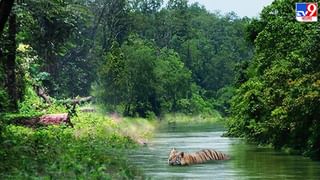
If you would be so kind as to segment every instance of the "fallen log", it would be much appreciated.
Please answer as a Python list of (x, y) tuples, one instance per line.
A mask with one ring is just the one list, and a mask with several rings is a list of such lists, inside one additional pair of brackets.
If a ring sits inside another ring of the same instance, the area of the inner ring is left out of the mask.
[(21, 125), (34, 128), (37, 127), (52, 125), (58, 125), (65, 124), (71, 127), (73, 127), (73, 125), (68, 114), (69, 113), (63, 113), (59, 114), (49, 114), (43, 115), (39, 117), (25, 118), (21, 118), (15, 119), (14, 124), (19, 125)]
[(39, 118), (39, 122), (37, 123), (44, 125), (57, 125), (65, 123), (66, 124), (72, 127), (73, 127), (73, 124), (72, 124), (69, 116), (68, 113), (63, 113), (59, 114), (48, 114), (44, 115)]

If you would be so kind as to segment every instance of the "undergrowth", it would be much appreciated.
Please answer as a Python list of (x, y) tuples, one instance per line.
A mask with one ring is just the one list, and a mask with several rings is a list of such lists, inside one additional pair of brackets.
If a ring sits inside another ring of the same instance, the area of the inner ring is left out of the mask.
[(111, 118), (97, 113), (82, 113), (72, 119), (74, 124), (74, 128), (62, 126), (51, 126), (35, 129), (13, 125), (2, 125), (0, 148), (0, 179), (6, 178), (7, 179), (32, 179), (36, 178), (47, 179), (106, 179), (130, 179), (139, 177), (143, 178), (142, 172), (128, 163), (126, 156), (125, 150), (129, 148), (135, 148), (138, 146), (135, 139), (126, 134), (121, 131), (121, 127), (130, 127), (135, 128), (125, 123), (118, 123)]

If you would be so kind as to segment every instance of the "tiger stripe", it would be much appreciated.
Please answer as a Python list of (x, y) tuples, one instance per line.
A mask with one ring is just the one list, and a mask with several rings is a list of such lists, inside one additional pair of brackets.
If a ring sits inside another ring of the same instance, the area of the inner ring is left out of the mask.
[(208, 156), (207, 156), (205, 152), (202, 152), (205, 157), (206, 161), (208, 161), (212, 159)]
[(211, 160), (215, 159), (214, 158), (210, 152), (209, 150), (206, 150), (204, 151), (210, 159)]
[(214, 157), (214, 159), (217, 159), (218, 158), (216, 153), (212, 151), (210, 151), (211, 153)]

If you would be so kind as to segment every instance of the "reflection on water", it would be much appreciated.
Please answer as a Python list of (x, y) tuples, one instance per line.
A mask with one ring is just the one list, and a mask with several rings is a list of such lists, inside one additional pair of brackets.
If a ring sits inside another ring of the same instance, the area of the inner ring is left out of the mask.
[[(300, 156), (290, 156), (273, 150), (269, 148), (260, 148), (254, 145), (245, 144), (241, 139), (233, 138), (221, 137), (222, 133), (221, 128), (207, 128), (211, 126), (205, 126), (201, 131), (193, 132), (193, 128), (186, 128), (164, 129), (159, 132), (150, 143), (148, 147), (142, 148), (134, 152), (131, 152), (130, 156), (133, 162), (145, 171), (146, 175), (152, 179), (241, 179), (316, 179), (320, 179), (320, 162), (315, 162)], [(167, 166), (168, 153), (173, 146), (181, 151), (191, 152), (209, 148), (224, 152), (230, 155), (232, 159), (228, 161), (212, 162), (211, 163), (180, 167), (178, 166)]]

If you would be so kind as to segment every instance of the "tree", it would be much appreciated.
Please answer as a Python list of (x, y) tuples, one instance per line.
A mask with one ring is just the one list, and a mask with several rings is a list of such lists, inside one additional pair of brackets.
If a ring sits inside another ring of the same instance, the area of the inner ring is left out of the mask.
[(14, 0), (1, 0), (0, 3), (0, 38), (2, 34), (2, 33), (9, 16), (14, 3)]
[(145, 15), (149, 15), (158, 12), (161, 7), (163, 3), (163, 0), (133, 0), (131, 3), (132, 9), (138, 11)]
[(168, 112), (177, 111), (177, 101), (183, 98), (187, 98), (190, 93), (191, 81), (191, 72), (186, 69), (183, 63), (178, 56), (173, 50), (163, 49), (158, 49), (152, 43), (140, 39), (132, 35), (128, 42), (124, 43), (120, 48), (116, 42), (112, 47), (112, 51), (106, 56), (106, 60), (99, 70), (98, 73), (99, 80), (96, 89), (96, 95), (105, 102), (104, 104), (112, 105), (111, 110), (117, 110), (117, 107), (122, 106), (122, 112), (126, 115), (138, 115), (144, 117), (151, 113), (158, 115), (164, 112)]
[(16, 80), (16, 72), (15, 74), (16, 66), (16, 33), (17, 31), (16, 26), (17, 28), (16, 21), (16, 16), (13, 12), (9, 17), (9, 21), (8, 34), (9, 32), (8, 39), (9, 42), (8, 47), (8, 52), (7, 57), (5, 62), (5, 66), (7, 78), (6, 85), (10, 99), (10, 103), (12, 111), (13, 110), (17, 110), (17, 106), (18, 98)]
[[(2, 0), (0, 3), (0, 39), (6, 23), (9, 18), (9, 20), (7, 34), (7, 36), (3, 38), (6, 40), (3, 44), (6, 47), (1, 47), (0, 52), (0, 59), (3, 64), (4, 71), (5, 73), (5, 83), (3, 84), (7, 91), (9, 99), (9, 106), (10, 110), (15, 111), (17, 110), (17, 106), (18, 98), (16, 80), (16, 65), (15, 67), (16, 61), (15, 62), (16, 52), (16, 35), (17, 29), (16, 20), (16, 16), (14, 12), (11, 12), (12, 6), (13, 8), (14, 1), (6, 0)], [(6, 105), (1, 105), (4, 106)]]
[[(45, 72), (49, 74), (48, 78), (43, 81), (43, 85), (48, 88), (50, 95), (54, 96), (67, 97), (81, 95), (88, 95), (93, 77), (94, 62), (88, 63), (91, 41), (89, 41), (91, 33), (91, 26), (92, 14), (86, 6), (86, 3), (81, 1), (71, 1), (67, 2), (57, 1), (28, 1), (17, 6), (17, 14), (20, 18), (18, 22), (21, 26), (18, 30), (18, 38), (21, 43), (29, 45), (34, 51), (39, 58), (35, 63), (41, 65), (37, 73)], [(73, 78), (66, 78), (63, 76), (69, 76)]]
[(188, 99), (192, 94), (191, 85), (192, 87), (192, 82), (191, 71), (187, 69), (177, 53), (171, 49), (163, 48), (158, 56), (158, 60), (156, 61), (155, 70), (156, 77), (157, 83), (156, 91), (161, 110), (161, 112), (176, 112), (182, 110), (178, 108), (178, 101), (182, 99)]
[(271, 144), (276, 148), (288, 147), (299, 151), (315, 158), (319, 158), (320, 146), (319, 135), (319, 111), (320, 105), (319, 101), (320, 96), (319, 75), (320, 70), (319, 61), (319, 43), (320, 38), (317, 24), (305, 24), (298, 22), (293, 18), (287, 18), (296, 11), (293, 2), (277, 0), (263, 10), (261, 14), (261, 21), (254, 20), (249, 27), (250, 40), (254, 39), (254, 43), (256, 47), (256, 51), (253, 59), (253, 63), (249, 65), (246, 73), (247, 79), (238, 89), (236, 94), (232, 101), (232, 110), (233, 114), (230, 123), (229, 133), (234, 135), (243, 136), (259, 143), (266, 143)]
[(105, 63), (101, 67), (98, 74), (99, 78), (99, 84), (101, 84), (102, 92), (101, 97), (105, 102), (106, 104), (117, 105), (124, 105), (124, 114), (129, 115), (133, 115), (137, 113), (141, 116), (145, 116), (147, 111), (152, 111), (153, 107), (152, 106), (151, 101), (155, 94), (154, 83), (155, 85), (154, 67), (156, 56), (156, 51), (150, 44), (138, 39), (131, 39), (130, 41), (122, 45), (121, 49), (117, 48), (117, 42), (113, 45), (112, 52), (107, 55)]

